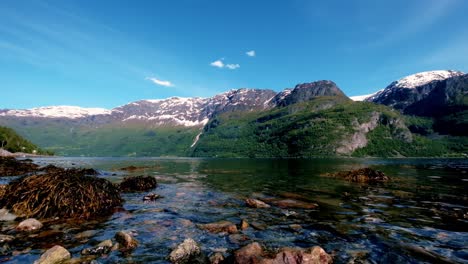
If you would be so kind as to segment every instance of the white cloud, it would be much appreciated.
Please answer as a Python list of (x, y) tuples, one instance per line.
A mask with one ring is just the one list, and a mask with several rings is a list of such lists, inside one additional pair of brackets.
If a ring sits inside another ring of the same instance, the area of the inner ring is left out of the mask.
[(256, 54), (255, 50), (250, 50), (252, 51), (247, 51), (246, 54), (247, 56), (252, 57), (256, 56)]
[(175, 85), (173, 84), (169, 81), (163, 81), (153, 77), (147, 77), (146, 80), (149, 80), (153, 82), (154, 84), (167, 87), (172, 87)]
[(226, 68), (233, 70), (241, 67), (240, 66), (239, 64), (228, 64), (227, 63)]
[(214, 67), (223, 68), (225, 66), (222, 60), (223, 59), (220, 59), (215, 61), (211, 63), (209, 64)]

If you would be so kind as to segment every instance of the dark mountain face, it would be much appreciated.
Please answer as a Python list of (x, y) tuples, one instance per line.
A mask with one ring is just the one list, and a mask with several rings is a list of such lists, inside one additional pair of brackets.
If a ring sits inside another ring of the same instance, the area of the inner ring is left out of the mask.
[(419, 101), (425, 98), (437, 85), (438, 81), (435, 81), (428, 84), (414, 88), (402, 88), (394, 86), (395, 82), (388, 87), (384, 90), (374, 96), (371, 101), (373, 102), (390, 106), (398, 110), (403, 110), (414, 103)]
[[(431, 91), (423, 98), (415, 102), (404, 109), (404, 113), (413, 115), (433, 117), (438, 117), (460, 111), (468, 110), (468, 74), (459, 76), (436, 82), (430, 84)], [(426, 89), (430, 87), (422, 87)]]
[[(432, 71), (419, 73), (405, 77), (397, 81), (393, 82), (384, 89), (366, 100), (372, 102), (389, 106), (405, 113), (415, 114), (424, 112), (427, 110), (422, 109), (428, 103), (420, 104), (419, 102), (424, 101), (429, 97), (435, 100), (436, 94), (430, 96), (436, 89), (441, 96), (443, 94), (450, 97), (453, 95), (441, 91), (446, 89), (443, 87), (454, 85), (448, 80), (456, 80), (465, 75), (461, 72), (448, 70), (449, 71)], [(435, 110), (426, 109), (430, 112)]]
[(347, 97), (337, 86), (334, 82), (323, 80), (325, 81), (320, 81), (309, 83), (300, 84), (296, 85), (294, 89), (290, 90), (286, 90), (278, 94), (272, 101), (278, 106), (285, 106), (308, 101), (316, 97), (325, 96), (334, 96)]

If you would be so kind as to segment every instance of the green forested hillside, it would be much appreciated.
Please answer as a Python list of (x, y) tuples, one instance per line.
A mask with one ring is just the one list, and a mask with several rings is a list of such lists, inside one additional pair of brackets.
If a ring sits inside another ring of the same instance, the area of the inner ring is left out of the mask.
[(0, 126), (0, 147), (10, 152), (23, 152), (27, 153), (48, 154), (52, 154), (42, 150), (34, 144), (17, 134), (13, 129), (5, 127)]
[[(468, 140), (464, 137), (457, 138), (449, 137), (428, 138), (421, 134), (411, 133), (405, 124), (405, 121), (414, 126), (418, 125), (431, 134), (432, 124), (429, 119), (410, 118), (406, 120), (404, 116), (388, 107), (371, 103), (346, 101), (335, 98), (319, 97), (309, 102), (289, 106), (259, 113), (231, 113), (221, 115), (211, 120), (192, 153), (193, 156), (215, 157), (303, 157), (340, 155), (355, 156), (378, 156), (382, 157), (397, 156), (458, 156), (468, 151)], [(352, 139), (359, 138), (360, 128), (371, 122), (372, 117), (378, 115), (377, 126), (365, 135), (368, 141), (365, 147), (359, 147), (346, 153), (341, 150), (355, 143)], [(336, 100), (341, 100), (331, 107)]]
[(44, 120), (43, 122), (29, 121), (19, 121), (11, 120), (7, 123), (27, 138), (48, 150), (53, 151), (56, 155), (75, 156), (187, 156), (187, 153), (196, 136), (200, 132), (200, 128), (172, 127), (159, 127), (155, 128), (133, 125), (120, 126), (112, 125), (107, 125), (96, 127), (73, 125), (70, 123), (59, 122), (52, 120)]

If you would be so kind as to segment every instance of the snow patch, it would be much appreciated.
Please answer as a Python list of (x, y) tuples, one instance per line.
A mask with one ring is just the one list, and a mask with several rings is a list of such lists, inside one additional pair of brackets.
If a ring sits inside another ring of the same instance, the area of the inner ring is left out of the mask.
[(403, 88), (415, 88), (429, 83), (436, 80), (442, 80), (453, 77), (463, 75), (464, 73), (459, 71), (445, 70), (438, 70), (432, 71), (422, 72), (407, 76), (397, 81), (391, 85), (392, 87)]
[(81, 118), (89, 116), (100, 115), (110, 115), (112, 111), (102, 108), (85, 108), (74, 106), (50, 106), (48, 107), (42, 107), (29, 109), (19, 110), (9, 110), (5, 112), (0, 114), (0, 116), (6, 116), (29, 117), (57, 118), (71, 118), (69, 119)]

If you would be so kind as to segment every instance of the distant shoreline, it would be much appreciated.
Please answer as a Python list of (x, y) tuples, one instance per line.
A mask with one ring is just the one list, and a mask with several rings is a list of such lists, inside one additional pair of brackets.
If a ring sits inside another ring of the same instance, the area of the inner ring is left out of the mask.
[(23, 157), (52, 157), (48, 155), (46, 155), (36, 154), (20, 152), (15, 152), (13, 153), (6, 150), (0, 148), (0, 157), (16, 157), (14, 158)]

